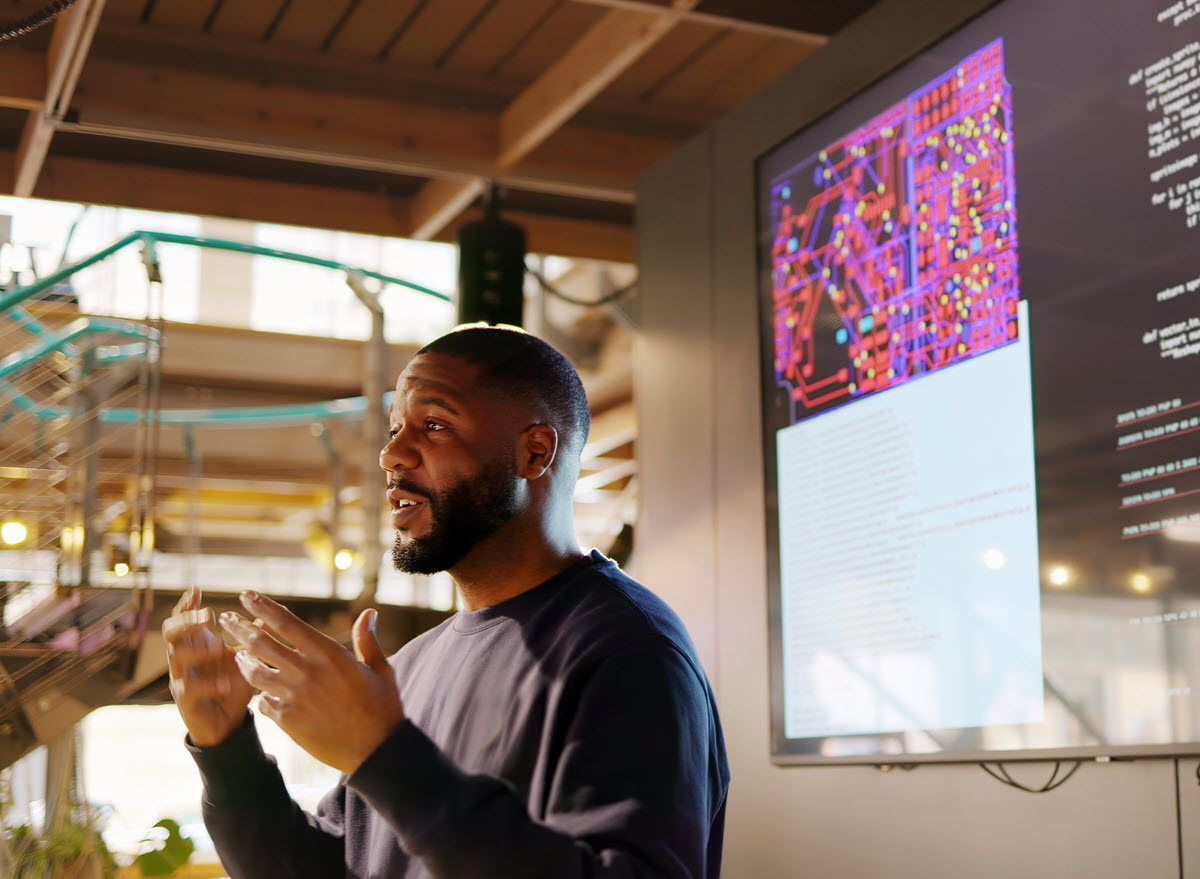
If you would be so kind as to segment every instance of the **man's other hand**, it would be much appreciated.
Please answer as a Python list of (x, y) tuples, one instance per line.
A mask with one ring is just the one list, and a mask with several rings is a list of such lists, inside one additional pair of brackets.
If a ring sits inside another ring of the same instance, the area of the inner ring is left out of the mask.
[(318, 760), (350, 775), (405, 718), (395, 675), (375, 635), (376, 610), (363, 611), (353, 626), (354, 653), (311, 627), (281, 605), (252, 591), (241, 595), (243, 605), (255, 618), (253, 623), (234, 613), (221, 614), (221, 624), (243, 648), (235, 657), (245, 681), (263, 693), (260, 711), (277, 723), (298, 744)]
[(252, 689), (239, 673), (232, 649), (226, 646), (216, 626), (215, 615), (211, 609), (200, 608), (201, 592), (193, 587), (186, 591), (163, 625), (162, 631), (166, 644), (171, 692), (194, 744), (201, 747), (213, 746), (223, 741), (243, 723)]

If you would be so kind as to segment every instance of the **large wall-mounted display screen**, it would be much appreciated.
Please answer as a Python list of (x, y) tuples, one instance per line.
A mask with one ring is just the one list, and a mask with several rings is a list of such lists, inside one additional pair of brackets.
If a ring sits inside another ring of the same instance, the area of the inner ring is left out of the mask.
[(767, 487), (774, 755), (782, 762), (1000, 759), (1200, 752), (1200, 1), (1004, 0), (844, 105), (759, 157), (757, 179), (765, 455)]

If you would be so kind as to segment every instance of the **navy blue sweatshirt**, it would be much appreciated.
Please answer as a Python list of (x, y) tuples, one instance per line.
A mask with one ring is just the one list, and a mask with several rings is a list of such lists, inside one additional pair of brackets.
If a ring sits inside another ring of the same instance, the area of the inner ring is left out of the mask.
[(224, 864), (234, 879), (289, 877), (553, 879), (636, 877), (715, 879), (719, 874), (729, 771), (713, 696), (682, 623), (659, 598), (623, 574), (613, 562), (594, 553), (532, 590), (482, 611), (464, 611), (409, 643), (392, 658), (407, 717), (359, 768), (323, 799), (315, 816), (304, 813), (288, 796), (275, 762), (263, 753), (251, 719), (222, 745), (191, 749), (205, 781), (204, 818)]

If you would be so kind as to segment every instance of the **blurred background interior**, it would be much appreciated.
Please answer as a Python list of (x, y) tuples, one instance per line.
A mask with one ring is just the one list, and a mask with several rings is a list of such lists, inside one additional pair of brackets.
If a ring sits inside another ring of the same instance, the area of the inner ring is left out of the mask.
[[(375, 602), (391, 649), (452, 612), (456, 598), (449, 578), (399, 575), (387, 561), (375, 458), (383, 431), (372, 405), (415, 349), (458, 323), (459, 237), (483, 226), (489, 202), (520, 236), (517, 275), (504, 277), (504, 317), (558, 345), (580, 369), (594, 412), (577, 496), (579, 538), (635, 569), (638, 471), (632, 354), (638, 307), (634, 244), (635, 179), (646, 169), (817, 48), (872, 3), (660, 3), (631, 0), (440, 0), (231, 3), (221, 0), (19, 0), (4, 5), (12, 36), (0, 45), (0, 193), (0, 319), (0, 587), (0, 751), (6, 824), (46, 832), (66, 819), (96, 823), (120, 863), (159, 844), (155, 822), (174, 818), (197, 845), (192, 867), (215, 859), (199, 818), (199, 780), (180, 745), (183, 729), (169, 701), (158, 624), (188, 584), (200, 586), (219, 610), (250, 586), (280, 597), (321, 629), (343, 636), (355, 607)], [(300, 802), (311, 808), (337, 777), (279, 736), (272, 743)], [(77, 814), (84, 802), (100, 805), (101, 815)]]

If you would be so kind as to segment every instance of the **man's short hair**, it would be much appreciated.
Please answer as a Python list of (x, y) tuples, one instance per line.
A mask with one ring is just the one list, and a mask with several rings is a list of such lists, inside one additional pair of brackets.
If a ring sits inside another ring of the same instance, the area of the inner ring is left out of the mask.
[(468, 326), (451, 331), (423, 347), (416, 354), (434, 353), (456, 357), (480, 368), (479, 383), (527, 399), (547, 413), (547, 422), (559, 432), (564, 448), (578, 454), (587, 439), (590, 423), (590, 413), (583, 385), (573, 365), (551, 345), (521, 329), (489, 326)]

